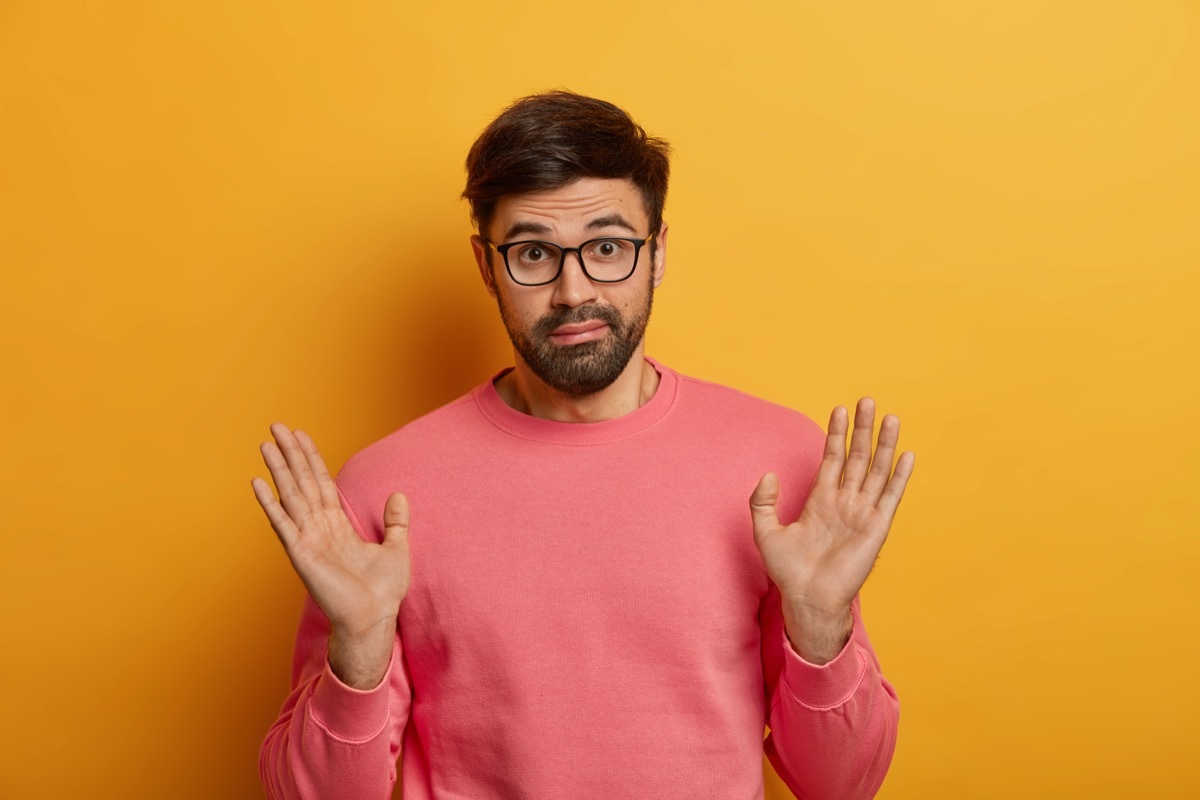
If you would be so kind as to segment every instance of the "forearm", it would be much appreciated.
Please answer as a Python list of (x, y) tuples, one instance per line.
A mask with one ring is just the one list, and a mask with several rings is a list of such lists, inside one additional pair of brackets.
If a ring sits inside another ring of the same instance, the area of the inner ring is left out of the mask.
[(804, 660), (818, 666), (828, 663), (841, 653), (849, 641), (853, 628), (853, 617), (850, 606), (831, 612), (823, 612), (784, 600), (783, 605), (783, 618), (787, 637), (794, 651)]
[(394, 620), (389, 620), (389, 624), (380, 625), (373, 629), (356, 635), (341, 632), (335, 628), (329, 637), (328, 660), (332, 672), (345, 686), (364, 691), (377, 687), (385, 677), (392, 658), (393, 645), (397, 635)]
[(400, 641), (393, 635), (382, 680), (369, 690), (359, 690), (340, 681), (327, 660), (326, 643), (332, 643), (328, 622), (309, 599), (298, 631), (294, 668), (293, 689), (262, 744), (259, 763), (261, 780), (269, 800), (311, 800), (363, 798), (385, 800), (391, 796), (403, 729), (407, 721), (411, 692), (401, 663)]
[(899, 708), (894, 690), (884, 679), (857, 612), (855, 603), (849, 639), (835, 657), (820, 665), (808, 662), (784, 642), (779, 680), (768, 711), (771, 733), (763, 748), (781, 777), (797, 796), (812, 800), (864, 800), (873, 797), (884, 779), (895, 748)]

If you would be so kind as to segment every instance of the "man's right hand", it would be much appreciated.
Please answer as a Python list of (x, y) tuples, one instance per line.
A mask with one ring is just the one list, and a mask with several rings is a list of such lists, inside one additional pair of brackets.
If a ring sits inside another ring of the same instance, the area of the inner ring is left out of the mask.
[(278, 422), (270, 427), (275, 441), (263, 443), (260, 450), (280, 496), (277, 501), (265, 479), (252, 479), (253, 491), (310, 595), (330, 620), (329, 664), (335, 675), (349, 686), (365, 690), (375, 688), (387, 673), (396, 634), (397, 614), (410, 582), (408, 537), (409, 511), (406, 498), (397, 492), (388, 498), (384, 512), (385, 535), (381, 544), (361, 540), (343, 510), (335, 486), (313, 441), (302, 430), (293, 432)]

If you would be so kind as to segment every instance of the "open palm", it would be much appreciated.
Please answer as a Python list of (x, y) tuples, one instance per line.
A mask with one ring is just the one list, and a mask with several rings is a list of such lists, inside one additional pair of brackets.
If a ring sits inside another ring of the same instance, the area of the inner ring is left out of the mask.
[(409, 586), (410, 570), (407, 534), (409, 517), (405, 496), (394, 493), (388, 500), (384, 511), (385, 537), (381, 543), (366, 542), (359, 537), (342, 508), (337, 490), (312, 439), (277, 422), (271, 429), (276, 442), (265, 442), (260, 449), (280, 495), (278, 502), (265, 480), (257, 478), (252, 481), (253, 490), (295, 569), (311, 595), (329, 619), (334, 630), (354, 640), (382, 627), (394, 627), (397, 613)]
[(778, 478), (770, 472), (761, 479), (751, 498), (754, 536), (769, 575), (788, 605), (831, 617), (847, 613), (852, 600), (864, 584), (886, 538), (915, 460), (911, 451), (900, 454), (893, 473), (892, 464), (899, 433), (899, 419), (888, 414), (881, 423), (878, 446), (872, 460), (871, 441), (874, 422), (874, 401), (864, 396), (857, 405), (851, 449), (846, 456), (847, 410), (839, 405), (831, 415), (824, 454), (808, 498), (797, 521), (783, 526), (775, 512), (779, 494)]

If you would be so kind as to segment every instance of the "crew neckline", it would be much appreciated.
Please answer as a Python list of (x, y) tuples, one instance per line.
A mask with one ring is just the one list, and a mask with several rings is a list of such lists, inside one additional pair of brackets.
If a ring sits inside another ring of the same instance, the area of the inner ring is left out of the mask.
[(595, 445), (622, 440), (643, 432), (664, 418), (674, 404), (679, 382), (675, 372), (649, 357), (644, 358), (659, 375), (659, 384), (653, 396), (642, 406), (624, 415), (604, 421), (579, 423), (542, 419), (516, 410), (507, 405), (500, 396), (495, 386), (495, 380), (512, 368), (500, 370), (474, 392), (475, 402), (486, 419), (502, 431), (520, 438), (562, 445)]

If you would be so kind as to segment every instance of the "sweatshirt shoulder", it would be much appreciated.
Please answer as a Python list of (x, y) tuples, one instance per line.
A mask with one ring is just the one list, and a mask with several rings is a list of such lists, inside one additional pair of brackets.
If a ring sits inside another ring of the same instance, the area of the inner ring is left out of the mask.
[(787, 431), (804, 436), (817, 436), (823, 439), (825, 434), (822, 427), (805, 414), (797, 410), (753, 395), (741, 390), (694, 377), (678, 374), (682, 401), (706, 414), (710, 414), (723, 425), (746, 425), (754, 427), (764, 426), (776, 431)]
[(481, 418), (474, 397), (477, 389), (453, 401), (421, 416), (364, 448), (349, 458), (338, 472), (338, 484), (354, 483), (361, 477), (372, 477), (395, 469), (419, 455), (424, 462), (430, 455), (441, 451), (468, 432)]

